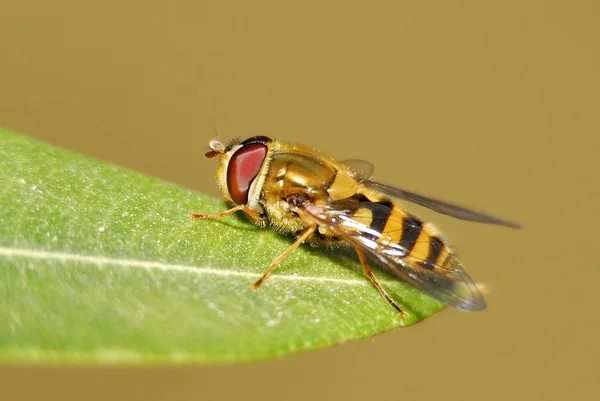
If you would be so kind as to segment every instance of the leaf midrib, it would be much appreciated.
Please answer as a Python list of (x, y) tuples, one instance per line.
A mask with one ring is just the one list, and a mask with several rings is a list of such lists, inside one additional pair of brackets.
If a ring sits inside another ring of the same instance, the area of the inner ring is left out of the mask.
[[(258, 278), (262, 274), (245, 271), (245, 269), (233, 267), (233, 268), (222, 269), (206, 266), (198, 266), (182, 265), (158, 262), (133, 259), (121, 259), (102, 256), (77, 254), (65, 252), (45, 251), (35, 249), (21, 248), (12, 248), (0, 247), (0, 256), (8, 258), (17, 258), (51, 260), (61, 262), (76, 262), (87, 263), (99, 267), (106, 265), (130, 268), (137, 268), (150, 270), (177, 271), (200, 275), (212, 275), (226, 277)], [(304, 281), (309, 281), (323, 283), (346, 285), (369, 285), (368, 280), (362, 279), (345, 279), (329, 277), (320, 277), (304, 276), (292, 274), (279, 274), (275, 273), (269, 276), (269, 280)], [(382, 283), (389, 284), (393, 284), (391, 281), (381, 280)]]

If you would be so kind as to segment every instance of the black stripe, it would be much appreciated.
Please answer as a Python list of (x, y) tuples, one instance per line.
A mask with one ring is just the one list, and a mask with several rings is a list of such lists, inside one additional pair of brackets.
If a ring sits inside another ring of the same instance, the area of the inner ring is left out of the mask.
[[(382, 233), (392, 211), (392, 207), (388, 203), (361, 202), (357, 211), (361, 209), (361, 208), (368, 209), (372, 212), (372, 216), (369, 228), (379, 234)], [(368, 236), (375, 242), (381, 236), (368, 233), (364, 234)]]
[(430, 270), (434, 269), (437, 261), (442, 251), (445, 247), (441, 239), (433, 235), (430, 239), (430, 247), (428, 255), (426, 259), (423, 264), (423, 268), (424, 267)]
[(406, 249), (407, 255), (412, 251), (421, 232), (423, 223), (419, 220), (413, 217), (404, 217), (402, 224), (402, 235), (399, 244), (402, 248)]

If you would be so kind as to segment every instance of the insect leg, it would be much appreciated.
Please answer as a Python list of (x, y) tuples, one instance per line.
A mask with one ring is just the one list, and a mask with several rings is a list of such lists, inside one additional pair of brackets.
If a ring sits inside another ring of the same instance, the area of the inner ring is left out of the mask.
[(218, 213), (208, 213), (204, 214), (196, 213), (191, 214), (191, 218), (194, 220), (197, 220), (209, 218), (219, 218), (227, 216), (232, 214), (238, 211), (242, 211), (248, 215), (252, 218), (256, 219), (260, 219), (261, 217), (260, 213), (258, 213), (250, 209), (245, 205), (239, 205), (224, 212)]
[(363, 267), (364, 272), (371, 280), (380, 293), (383, 297), (392, 307), (398, 311), (401, 316), (405, 316), (406, 314), (394, 301), (387, 293), (370, 268), (367, 262), (367, 260), (363, 252), (357, 246), (353, 246), (356, 252)]
[(300, 245), (313, 235), (316, 230), (316, 225), (309, 227), (303, 231), (295, 242), (274, 260), (267, 269), (261, 277), (255, 282), (250, 286), (254, 289), (258, 289), (260, 286), (266, 279), (277, 265), (294, 250)]

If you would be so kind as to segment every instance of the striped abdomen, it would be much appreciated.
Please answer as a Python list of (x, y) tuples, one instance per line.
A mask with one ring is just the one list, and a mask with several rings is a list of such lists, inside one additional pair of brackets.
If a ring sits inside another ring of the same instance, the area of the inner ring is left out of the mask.
[[(343, 224), (353, 232), (355, 238), (370, 248), (390, 257), (404, 260), (410, 263), (415, 263), (429, 270), (445, 267), (452, 262), (452, 251), (443, 241), (433, 227), (390, 202), (374, 202), (364, 201), (358, 203), (357, 207)], [(352, 221), (360, 223), (352, 227)]]

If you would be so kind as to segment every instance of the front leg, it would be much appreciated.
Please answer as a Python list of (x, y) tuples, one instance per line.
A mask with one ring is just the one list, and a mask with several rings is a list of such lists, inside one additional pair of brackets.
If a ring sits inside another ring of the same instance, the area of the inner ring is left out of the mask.
[(318, 226), (314, 225), (304, 230), (299, 236), (296, 241), (275, 259), (259, 279), (251, 285), (251, 288), (258, 289), (261, 285), (271, 273), (276, 266), (295, 249), (311, 237), (315, 232)]

